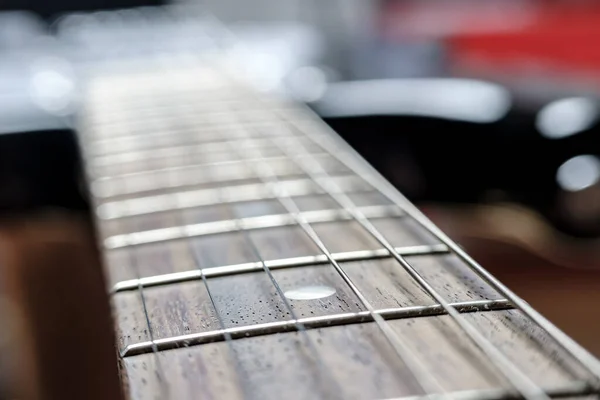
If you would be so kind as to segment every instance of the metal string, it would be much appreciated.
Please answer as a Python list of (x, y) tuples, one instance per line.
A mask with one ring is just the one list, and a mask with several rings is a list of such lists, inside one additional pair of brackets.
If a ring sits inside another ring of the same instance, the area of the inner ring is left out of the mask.
[(405, 364), (415, 379), (415, 381), (422, 391), (426, 394), (434, 395), (443, 391), (442, 387), (432, 375), (428, 373), (427, 369), (409, 347), (400, 339), (396, 333), (381, 315), (377, 314), (375, 309), (336, 261), (312, 227), (301, 213), (295, 202), (287, 193), (284, 187), (281, 186), (276, 176), (267, 163), (263, 162), (256, 167), (257, 173), (266, 185), (270, 186), (276, 195), (276, 197), (286, 209), (294, 218), (298, 224), (323, 253), (338, 273), (365, 307), (394, 350)]
[[(149, 338), (152, 344), (152, 349), (153, 355), (156, 361), (157, 377), (160, 382), (160, 388), (162, 396), (165, 399), (170, 398), (170, 388), (168, 382), (166, 382), (164, 371), (158, 349), (154, 341), (154, 334), (152, 324), (148, 312), (146, 300), (143, 286), (140, 281), (137, 290), (139, 294), (146, 325), (147, 325)], [(139, 266), (136, 248), (133, 248), (127, 252), (130, 266), (138, 280), (142, 277)]]
[[(237, 356), (237, 352), (233, 344), (233, 340), (231, 334), (226, 328), (223, 318), (217, 306), (202, 267), (199, 257), (196, 250), (192, 244), (192, 240), (188, 238), (185, 242), (192, 257), (195, 265), (200, 274), (200, 276), (214, 311), (220, 327), (223, 332), (223, 336), (230, 351), (230, 358), (233, 364), (239, 379), (240, 387), (246, 398), (248, 397), (248, 393), (251, 391), (249, 381), (250, 381)], [(177, 211), (174, 216), (179, 220), (179, 226), (185, 226), (185, 219), (184, 210), (180, 208), (178, 209), (174, 196), (171, 198)], [(192, 154), (186, 153), (183, 158), (191, 161)]]
[[(152, 351), (156, 360), (157, 372), (157, 377), (160, 382), (161, 392), (164, 399), (170, 399), (170, 388), (168, 382), (166, 381), (164, 371), (158, 349), (155, 343), (153, 330), (150, 318), (148, 312), (146, 300), (144, 294), (144, 289), (141, 280), (138, 286), (138, 292), (140, 296), (143, 311), (146, 324), (147, 324), (149, 337), (152, 344)], [(129, 252), (130, 265), (138, 279), (141, 278), (141, 273), (137, 259), (134, 253), (137, 253), (137, 249), (131, 249)]]
[[(340, 190), (319, 162), (307, 152), (302, 143), (296, 142), (297, 148), (303, 150), (307, 157), (300, 157), (296, 154), (291, 154), (284, 146), (276, 145), (304, 170), (311, 178), (329, 194), (345, 209), (352, 215), (354, 219), (378, 241), (382, 244), (420, 286), (424, 288), (429, 295), (439, 303), (455, 322), (486, 355), (494, 365), (524, 397), (530, 400), (539, 399), (549, 399), (544, 391), (524, 373), (494, 345), (446, 301), (404, 258), (396, 252), (394, 248), (389, 242), (364, 215), (347, 195)], [(306, 162), (309, 157), (312, 163)]]
[[(334, 386), (333, 397), (341, 398), (342, 391), (341, 387), (329, 369), (324, 364), (323, 359), (310, 335), (308, 334), (305, 326), (299, 319), (274, 276), (271, 270), (266, 264), (255, 242), (246, 229), (241, 226), (239, 212), (235, 212), (233, 207), (228, 207), (228, 211), (232, 214), (239, 232), (241, 232), (252, 251), (260, 263), (264, 271), (268, 276), (271, 282), (288, 311), (293, 319), (296, 328), (304, 338), (314, 356), (319, 369), (331, 378), (328, 382)], [(232, 150), (237, 153), (241, 160), (244, 161), (244, 154), (230, 141)]]
[[(322, 128), (326, 129), (332, 134), (328, 135), (309, 131), (304, 132), (306, 137), (329, 152), (334, 157), (372, 185), (391, 201), (403, 210), (421, 226), (444, 244), (455, 254), (466, 263), (469, 268), (491, 286), (496, 291), (511, 302), (519, 310), (546, 333), (574, 359), (590, 373), (598, 385), (600, 381), (600, 361), (578, 344), (492, 275), (443, 232), (426, 216), (403, 195), (388, 182), (372, 167), (365, 162), (357, 163), (362, 158), (350, 146), (338, 137), (336, 133), (324, 124), (320, 124)], [(295, 121), (290, 120), (297, 128), (302, 130)], [(310, 120), (319, 119), (313, 113)]]

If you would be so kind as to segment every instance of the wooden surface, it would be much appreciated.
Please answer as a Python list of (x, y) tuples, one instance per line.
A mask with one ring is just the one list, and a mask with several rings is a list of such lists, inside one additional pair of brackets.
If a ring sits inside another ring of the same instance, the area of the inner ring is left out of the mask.
[[(355, 212), (385, 211), (384, 215), (368, 219), (377, 231), (394, 247), (439, 244), (438, 240), (375, 189), (371, 181), (343, 163), (302, 130), (318, 130), (322, 127), (293, 106), (257, 102), (252, 95), (203, 70), (184, 71), (174, 82), (187, 82), (177, 92), (168, 81), (178, 74), (117, 75), (89, 86), (87, 113), (79, 123), (98, 217), (99, 237), (111, 286), (123, 281), (259, 261), (320, 255), (319, 242), (309, 235), (313, 230), (330, 253), (383, 249), (384, 242), (378, 240), (333, 198), (337, 189), (346, 193)], [(350, 324), (294, 331), (232, 339), (222, 334), (216, 342), (165, 350), (133, 355), (127, 353), (121, 360), (123, 380), (131, 399), (253, 398), (260, 399), (348, 398), (353, 399), (401, 397), (424, 394), (411, 373), (377, 325), (366, 318)], [(304, 317), (330, 317), (367, 310), (367, 306), (330, 263), (317, 264), (208, 277), (150, 287), (140, 285), (112, 294), (120, 351), (137, 344), (226, 328), (240, 328)], [(515, 394), (504, 376), (448, 315), (417, 314), (385, 322), (446, 392), (459, 392), (468, 398), (504, 398)], [(577, 363), (519, 311), (483, 309), (460, 316), (475, 327), (537, 385), (550, 392), (582, 394), (590, 377)], [(375, 310), (436, 304), (395, 259), (381, 258), (338, 263), (341, 269)], [(409, 264), (448, 302), (503, 299), (456, 256), (448, 253), (405, 257)], [(334, 294), (319, 299), (298, 300), (282, 297), (267, 271), (271, 273), (282, 293), (318, 285), (333, 289)], [(329, 210), (326, 220), (306, 222), (313, 211)], [(327, 185), (319, 185), (313, 169), (326, 178)], [(140, 108), (153, 117), (147, 121), (140, 117)], [(220, 154), (212, 147), (225, 147)], [(110, 103), (103, 93), (110, 93)]]
[(104, 281), (90, 225), (84, 216), (73, 213), (55, 211), (34, 213), (25, 218), (5, 218), (0, 229), (0, 274), (2, 281), (0, 296), (3, 305), (0, 309), (1, 329), (5, 340), (0, 345), (0, 351), (10, 373), (11, 396), (7, 397), (27, 400), (122, 399), (115, 359), (115, 338), (112, 331), (108, 298), (104, 290)]
[[(600, 309), (596, 306), (600, 301), (600, 253), (597, 245), (578, 242), (560, 235), (547, 224), (541, 224), (532, 214), (512, 205), (496, 206), (491, 210), (478, 207), (453, 207), (437, 205), (424, 205), (430, 216), (440, 227), (463, 245), (482, 264), (554, 323), (594, 354), (600, 356)], [(508, 221), (511, 228), (505, 227)]]

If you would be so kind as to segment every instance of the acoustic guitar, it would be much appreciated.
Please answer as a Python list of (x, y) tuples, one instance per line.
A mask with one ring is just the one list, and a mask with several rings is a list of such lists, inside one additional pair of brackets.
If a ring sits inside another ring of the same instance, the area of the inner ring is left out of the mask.
[[(76, 122), (89, 187), (98, 243), (107, 278), (116, 328), (116, 351), (113, 355), (104, 329), (107, 310), (101, 306), (76, 315), (75, 326), (95, 320), (98, 337), (89, 336), (91, 324), (71, 335), (76, 344), (49, 352), (56, 362), (63, 355), (71, 359), (70, 374), (39, 372), (41, 382), (49, 375), (59, 380), (55, 393), (73, 385), (79, 389), (63, 396), (36, 398), (113, 398), (115, 377), (106, 361), (113, 357), (126, 398), (133, 400), (152, 399), (506, 399), (591, 398), (600, 395), (600, 363), (483, 268), (427, 218), (306, 107), (258, 91), (241, 78), (227, 60), (212, 56), (193, 60), (127, 62), (88, 79), (82, 93), (83, 105)], [(97, 284), (102, 278), (91, 272), (75, 281), (71, 274), (88, 270), (93, 261), (82, 258), (75, 263), (81, 268), (62, 269), (60, 261), (53, 264), (56, 281), (78, 283), (75, 296), (66, 284), (57, 288), (68, 309), (79, 310), (93, 300), (98, 305)], [(104, 368), (81, 385), (68, 379), (80, 375), (92, 356), (102, 359)], [(69, 320), (53, 310), (46, 322)], [(28, 260), (43, 264), (44, 260), (32, 254)], [(62, 238), (48, 229), (46, 237)]]

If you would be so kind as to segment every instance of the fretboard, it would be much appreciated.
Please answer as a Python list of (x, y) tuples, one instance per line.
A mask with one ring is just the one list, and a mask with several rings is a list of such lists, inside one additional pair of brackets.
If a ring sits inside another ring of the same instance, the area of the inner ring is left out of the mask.
[(79, 126), (117, 324), (123, 380), (131, 399), (308, 399), (321, 398), (385, 399), (442, 394), (471, 399), (573, 397), (598, 393), (599, 363), (499, 282), (440, 231), (309, 110), (297, 104), (260, 93), (217, 68), (195, 66), (164, 69), (147, 66), (144, 73), (121, 72), (97, 77), (87, 85), (85, 108)]

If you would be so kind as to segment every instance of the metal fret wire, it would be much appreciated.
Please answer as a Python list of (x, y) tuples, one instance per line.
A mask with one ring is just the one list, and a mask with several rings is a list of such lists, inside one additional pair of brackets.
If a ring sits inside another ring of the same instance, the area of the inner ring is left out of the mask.
[[(124, 105), (120, 108), (103, 106), (99, 107), (103, 112), (104, 115), (110, 117), (110, 122), (103, 122), (106, 124), (118, 124), (123, 122), (122, 119), (128, 119), (131, 113), (135, 113), (136, 115), (145, 114), (149, 121), (154, 122), (154, 119), (161, 121), (165, 119), (177, 119), (181, 116), (174, 111), (181, 110), (193, 111), (198, 114), (214, 114), (214, 109), (207, 112), (207, 109), (216, 105), (220, 105), (228, 106), (232, 103), (238, 103), (242, 100), (253, 100), (254, 93), (247, 91), (242, 88), (234, 93), (230, 92), (223, 92), (222, 90), (213, 88), (204, 90), (212, 95), (205, 98), (198, 98), (196, 92), (180, 93), (173, 96), (179, 101), (184, 100), (186, 106), (182, 108), (181, 104), (170, 101), (158, 106), (143, 104), (134, 100), (140, 100), (146, 97), (137, 98), (129, 94), (127, 98), (133, 101)], [(244, 109), (252, 112), (264, 110), (262, 107), (254, 107), (253, 103)], [(281, 103), (274, 106), (274, 108), (287, 109), (290, 107)], [(163, 94), (163, 99), (170, 100), (169, 93)]]
[[(167, 133), (158, 133), (143, 135), (134, 135), (122, 138), (118, 137), (107, 139), (103, 139), (91, 144), (99, 147), (94, 147), (94, 150), (91, 154), (92, 158), (99, 157), (114, 156), (118, 156), (137, 151), (149, 151), (172, 147), (178, 147), (184, 145), (195, 145), (197, 146), (218, 144), (230, 139), (218, 139), (212, 138), (208, 140), (201, 140), (193, 137), (180, 143), (168, 143), (165, 148), (165, 144), (161, 144), (153, 146), (147, 146), (150, 142), (145, 142), (143, 147), (137, 147), (132, 143), (124, 144), (123, 140), (138, 140), (142, 138), (150, 140), (156, 137), (167, 137), (172, 138), (175, 132), (170, 131)], [(249, 126), (253, 125), (257, 127), (270, 125), (273, 121), (262, 121), (253, 123), (245, 123)], [(225, 130), (237, 127), (237, 125), (232, 125), (218, 128), (221, 130)], [(115, 148), (108, 146), (112, 143), (117, 146), (117, 151), (113, 151)]]
[[(104, 242), (106, 248), (112, 249), (143, 245), (186, 238), (233, 232), (237, 230), (237, 223), (241, 224), (246, 230), (254, 230), (292, 225), (295, 223), (292, 216), (285, 214), (273, 214), (268, 215), (235, 219), (228, 219), (189, 225), (178, 225), (171, 227), (115, 235), (107, 237)], [(329, 209), (303, 212), (303, 217), (311, 223), (340, 221), (353, 219), (345, 210)], [(373, 218), (392, 217), (403, 217), (405, 214), (395, 206), (367, 206), (361, 208), (364, 214)]]
[[(243, 160), (239, 162), (234, 162), (228, 161), (220, 163), (203, 164), (180, 167), (174, 167), (152, 170), (147, 173), (143, 172), (130, 173), (118, 176), (113, 176), (101, 179), (97, 179), (91, 182), (92, 189), (98, 197), (108, 199), (112, 197), (122, 196), (154, 191), (164, 189), (191, 187), (207, 184), (214, 184), (228, 182), (242, 181), (255, 179), (258, 177), (250, 175), (232, 179), (231, 173), (209, 180), (198, 173), (210, 169), (214, 165), (223, 167), (230, 166), (237, 167), (236, 164), (242, 164)], [(168, 177), (170, 173), (188, 169), (191, 171), (180, 171), (187, 175), (185, 182), (174, 182), (168, 183), (164, 176)], [(281, 168), (279, 175), (288, 179), (301, 175), (285, 166), (281, 164), (277, 169)], [(144, 181), (143, 187), (128, 188), (119, 185), (126, 179), (136, 179)], [(266, 157), (270, 162), (274, 162), (286, 160), (284, 157)], [(257, 160), (247, 160), (250, 162), (257, 162)], [(161, 180), (156, 178), (163, 176)], [(235, 171), (239, 176), (239, 171)], [(337, 174), (342, 176), (345, 174)]]
[[(157, 149), (149, 150), (135, 150), (130, 152), (92, 157), (90, 157), (89, 164), (94, 168), (116, 165), (143, 160), (156, 159), (174, 157), (191, 154), (199, 156), (204, 154), (225, 153), (223, 150), (213, 148), (222, 146), (227, 147), (226, 142), (220, 142), (211, 142), (194, 145), (164, 146)], [(263, 147), (260, 142), (267, 142), (267, 139), (258, 138), (253, 139), (253, 147)], [(307, 138), (308, 141), (312, 142), (311, 140)]]
[[(201, 157), (207, 155), (228, 155), (229, 142), (235, 140), (220, 140), (217, 142), (211, 142), (189, 145), (167, 146), (163, 146), (159, 148), (150, 150), (133, 150), (128, 152), (111, 155), (98, 156), (90, 160), (91, 168), (100, 168), (108, 166), (113, 167), (120, 164), (141, 161), (161, 159), (172, 159), (171, 162), (176, 162), (179, 164), (168, 168), (176, 168), (187, 167), (190, 165), (181, 164), (180, 156), (193, 155)], [(251, 144), (254, 147), (263, 147), (270, 148), (263, 143), (268, 143), (267, 139), (258, 138), (254, 138)], [(137, 173), (143, 173), (155, 171), (157, 169), (143, 168)], [(199, 166), (212, 163), (194, 160), (194, 164)], [(126, 174), (118, 172), (118, 177)], [(311, 139), (305, 138), (310, 143), (312, 143)], [(322, 155), (330, 155), (323, 151)]]
[[(150, 114), (145, 116), (136, 111), (127, 111), (126, 115), (133, 112), (141, 119), (137, 121), (128, 121), (124, 126), (122, 121), (114, 121), (108, 122), (104, 121), (100, 122), (92, 120), (89, 124), (94, 125), (94, 129), (102, 132), (102, 137), (91, 141), (91, 145), (120, 140), (130, 140), (149, 137), (155, 138), (164, 137), (169, 137), (169, 134), (160, 129), (155, 125), (171, 120), (181, 123), (183, 118), (188, 117), (193, 114), (196, 119), (187, 119), (185, 126), (171, 127), (169, 131), (175, 133), (197, 133), (193, 130), (200, 124), (205, 128), (201, 135), (187, 135), (199, 139), (206, 138), (207, 134), (227, 130), (231, 134), (231, 128), (236, 128), (237, 124), (224, 121), (224, 119), (208, 121), (201, 118), (219, 116), (228, 117), (231, 110), (216, 112), (212, 110), (206, 111), (206, 103), (195, 99), (189, 99), (190, 109), (185, 113), (178, 113), (171, 111), (161, 114), (155, 110)], [(228, 99), (213, 99), (208, 104), (221, 107), (229, 107), (233, 104), (252, 100), (253, 92), (241, 90), (236, 90), (236, 98)], [(244, 111), (252, 118), (249, 123), (258, 125), (270, 122), (272, 115), (264, 113), (262, 118), (256, 118), (256, 111), (266, 111), (261, 107), (253, 109), (245, 107)], [(115, 126), (127, 127), (127, 131), (125, 135), (114, 129)], [(172, 102), (181, 102), (183, 98), (177, 97)], [(279, 107), (280, 110), (285, 110), (290, 107)], [(272, 109), (268, 112), (276, 111), (276, 106)], [(133, 103), (136, 99), (127, 98)], [(203, 90), (206, 95), (211, 92)], [(160, 96), (165, 99), (165, 93)], [(245, 97), (240, 93), (246, 93)], [(139, 121), (144, 121), (140, 125)], [(120, 133), (114, 134), (115, 131)]]
[(405, 344), (391, 327), (377, 312), (367, 299), (333, 257), (320, 238), (311, 226), (302, 215), (295, 202), (287, 193), (281, 185), (268, 164), (263, 162), (256, 166), (256, 171), (266, 185), (270, 186), (277, 198), (286, 209), (294, 218), (300, 227), (326, 256), (332, 265), (351, 290), (365, 307), (394, 350), (414, 377), (416, 382), (425, 394), (437, 394), (443, 392), (442, 386), (439, 383), (427, 370), (420, 359), (416, 356), (410, 347)]
[(542, 329), (572, 357), (588, 370), (596, 382), (596, 386), (600, 388), (600, 361), (578, 344), (492, 275), (442, 231), (424, 214), (379, 173), (374, 168), (363, 161), (361, 156), (338, 136), (331, 128), (321, 122), (318, 117), (305, 106), (302, 111), (311, 118), (307, 119), (312, 122), (317, 121), (321, 129), (329, 133), (327, 134), (313, 132), (309, 129), (305, 130), (294, 121), (288, 121), (293, 124), (315, 143), (321, 146), (328, 151), (357, 174), (367, 181), (412, 218), (449, 248), (452, 252), (465, 262), (470, 269), (483, 279), (495, 290), (513, 303), (515, 307)]
[[(245, 240), (249, 245), (252, 251), (257, 258), (264, 271), (267, 275), (292, 318), (296, 328), (304, 338), (314, 356), (319, 369), (323, 372), (323, 375), (328, 375), (330, 379), (327, 383), (331, 384), (334, 388), (333, 397), (340, 397), (342, 390), (340, 385), (335, 378), (330, 370), (326, 366), (322, 356), (319, 352), (314, 342), (308, 334), (304, 325), (300, 320), (283, 292), (281, 288), (261, 254), (255, 242), (249, 234), (248, 231), (240, 221), (240, 215), (233, 209), (229, 206), (227, 210), (232, 213), (236, 223), (239, 232), (244, 236)], [(242, 159), (244, 158), (244, 154), (237, 146), (232, 143), (230, 149)], [(323, 376), (319, 375), (319, 380), (324, 387)], [(261, 163), (265, 161), (259, 159)], [(329, 393), (328, 389), (325, 393)]]
[[(260, 271), (262, 267), (260, 262), (249, 262), (239, 264), (227, 265), (205, 268), (198, 270), (186, 271), (149, 276), (135, 279), (117, 282), (112, 288), (111, 293), (131, 290), (135, 290), (140, 282), (145, 287), (159, 286), (201, 279), (200, 273), (204, 274), (207, 278), (248, 273)], [(270, 269), (299, 268), (330, 263), (325, 255), (320, 254), (313, 256), (304, 256), (279, 259), (267, 260), (263, 261)], [(388, 250), (382, 248), (375, 250), (364, 250), (336, 253), (332, 253), (332, 257), (337, 261), (366, 261), (392, 257)], [(446, 254), (450, 252), (444, 244), (436, 245), (423, 245), (403, 247), (397, 247), (396, 250), (399, 254), (411, 256)]]
[[(452, 319), (485, 354), (498, 371), (507, 378), (512, 385), (528, 399), (549, 399), (542, 389), (534, 382), (511, 361), (490, 341), (476, 328), (450, 305), (438, 291), (409, 263), (399, 254), (389, 242), (361, 211), (357, 209), (353, 201), (332, 182), (328, 173), (317, 160), (311, 157), (309, 162), (306, 157), (301, 160), (295, 154), (282, 150), (304, 170), (307, 174), (334, 198), (342, 207), (348, 211), (359, 224), (386, 248), (412, 278), (434, 299), (443, 307)], [(297, 151), (306, 151), (301, 144), (297, 143)]]
[[(226, 154), (221, 150), (211, 150), (206, 148), (211, 146), (198, 145), (196, 146), (184, 146), (164, 147), (154, 150), (149, 150), (133, 151), (116, 155), (101, 156), (90, 159), (89, 163), (92, 169), (101, 169), (108, 166), (112, 167), (121, 164), (133, 163), (139, 161), (165, 159), (178, 165), (181, 161), (179, 157), (191, 154), (201, 157), (207, 154)], [(156, 169), (143, 168), (140, 172), (153, 171), (158, 170)], [(210, 162), (202, 162), (195, 165), (200, 166), (212, 163)], [(259, 147), (256, 142), (261, 143), (257, 138), (253, 146)], [(195, 147), (201, 147), (203, 151), (193, 148)], [(125, 174), (120, 174), (115, 176), (121, 176)]]
[[(123, 352), (124, 357), (152, 352), (152, 346), (156, 345), (160, 351), (220, 341), (224, 340), (224, 330), (220, 329), (159, 339), (154, 342), (141, 342), (129, 345)], [(369, 311), (356, 312), (299, 318), (300, 322), (308, 329), (354, 324), (368, 322), (373, 320)], [(286, 332), (296, 328), (295, 320), (284, 320), (224, 329), (235, 339)], [(413, 318), (419, 318), (446, 314), (445, 310), (438, 304), (424, 306), (411, 306), (396, 308), (379, 309), (374, 311), (386, 320)], [(500, 310), (510, 310), (514, 308), (510, 302), (504, 299), (497, 300), (474, 300), (452, 303), (450, 305), (462, 313), (486, 312)]]
[[(92, 184), (127, 178), (136, 178), (158, 174), (182, 171), (181, 172), (193, 173), (195, 169), (207, 169), (213, 166), (223, 166), (240, 164), (246, 161), (251, 162), (258, 161), (254, 159), (249, 159), (247, 160), (224, 161), (216, 162), (209, 162), (191, 163), (182, 165), (158, 168), (144, 168), (144, 171), (129, 172), (117, 174), (101, 174), (102, 176), (91, 181)], [(265, 157), (274, 162), (287, 160), (287, 158), (283, 156), (274, 156), (270, 157)], [(323, 152), (315, 155), (319, 156), (327, 156), (330, 154)], [(186, 183), (185, 185), (193, 185), (205, 182), (194, 182), (192, 183)], [(216, 179), (215, 182), (227, 181), (229, 179)], [(127, 193), (139, 193), (138, 189), (131, 192)], [(184, 185), (178, 184), (171, 187), (184, 186)], [(158, 185), (159, 188), (163, 188), (165, 185)], [(181, 155), (176, 158), (180, 161)], [(98, 196), (101, 197), (111, 197), (109, 196)]]
[[(257, 184), (236, 185), (222, 188), (211, 188), (195, 190), (179, 191), (171, 193), (107, 202), (100, 205), (96, 208), (98, 217), (103, 220), (157, 213), (176, 209), (215, 205), (219, 204), (217, 200), (224, 191), (227, 195), (225, 199), (226, 203), (242, 201), (275, 199), (273, 194), (266, 191), (263, 183)], [(288, 186), (287, 192), (293, 196), (297, 196), (323, 193), (310, 179), (281, 180), (280, 184)], [(335, 178), (338, 184), (348, 188), (347, 191), (365, 192), (356, 184), (357, 179), (353, 176)], [(175, 197), (177, 206), (174, 208), (168, 206), (174, 202), (170, 197)], [(149, 203), (153, 206), (148, 207)]]

